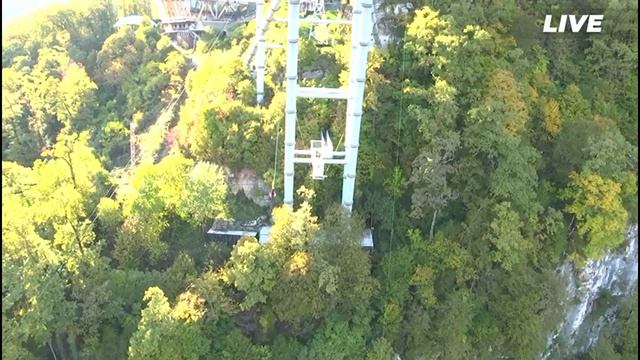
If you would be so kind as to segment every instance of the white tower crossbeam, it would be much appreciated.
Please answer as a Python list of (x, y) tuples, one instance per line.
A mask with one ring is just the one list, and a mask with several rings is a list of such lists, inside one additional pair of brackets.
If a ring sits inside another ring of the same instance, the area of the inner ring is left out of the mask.
[(285, 117), (285, 148), (284, 171), (284, 203), (288, 205), (293, 205), (294, 166), (295, 135), (297, 110), (298, 78), (298, 51), (299, 23), (299, 0), (289, 0), (288, 7), (288, 44), (286, 74), (286, 94)]

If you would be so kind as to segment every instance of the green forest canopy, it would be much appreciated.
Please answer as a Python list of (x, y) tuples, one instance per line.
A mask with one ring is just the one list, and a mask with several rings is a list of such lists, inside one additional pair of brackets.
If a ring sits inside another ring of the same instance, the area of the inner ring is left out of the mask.
[[(130, 359), (391, 359), (395, 352), (405, 359), (534, 358), (546, 348), (546, 336), (562, 317), (566, 299), (554, 269), (567, 258), (579, 265), (622, 245), (629, 222), (637, 222), (637, 2), (590, 0), (587, 4), (604, 12), (603, 34), (536, 35), (537, 23), (554, 6), (574, 8), (585, 1), (497, 2), (418, 0), (407, 15), (388, 15), (387, 21), (396, 40), (386, 48), (373, 49), (369, 59), (354, 211), (350, 218), (338, 207), (341, 182), (337, 169), (329, 168), (327, 181), (312, 182), (307, 168), (298, 166), (295, 183), (305, 187), (294, 208), (274, 207), (270, 243), (261, 246), (254, 238), (244, 238), (232, 247), (204, 239), (203, 227), (216, 217), (239, 217), (237, 199), (230, 195), (225, 173), (250, 167), (270, 183), (275, 168), (276, 186), (281, 194), (282, 162), (274, 159), (276, 140), (283, 132), (285, 50), (273, 48), (267, 57), (266, 106), (256, 106), (254, 80), (240, 59), (251, 38), (254, 25), (240, 26), (224, 38), (215, 33), (204, 36), (194, 54), (197, 67), (148, 21), (137, 27), (112, 28), (120, 14), (152, 14), (151, 1), (99, 1), (52, 8), (7, 28), (2, 37), (2, 182), (3, 358)], [(300, 72), (322, 70), (323, 78), (302, 80), (309, 86), (337, 87), (346, 82), (349, 45), (340, 26), (326, 28), (333, 45), (316, 48), (313, 39), (300, 38)], [(637, 358), (637, 303), (629, 300), (587, 358)], [(299, 101), (299, 137), (301, 146), (328, 127), (340, 138), (345, 104), (322, 101)], [(375, 229), (375, 248), (371, 256), (360, 249), (359, 238), (365, 224)], [(274, 24), (266, 34), (270, 42), (286, 41), (286, 27)]]

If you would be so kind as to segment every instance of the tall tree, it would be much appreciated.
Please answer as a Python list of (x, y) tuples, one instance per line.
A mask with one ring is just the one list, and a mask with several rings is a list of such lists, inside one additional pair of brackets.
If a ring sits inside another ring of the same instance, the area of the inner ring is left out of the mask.
[(206, 352), (210, 342), (204, 335), (201, 328), (200, 321), (204, 312), (202, 299), (195, 295), (188, 292), (181, 295), (173, 308), (170, 305), (162, 290), (156, 287), (151, 287), (146, 291), (144, 299), (148, 302), (147, 307), (143, 310), (137, 331), (132, 336), (129, 349), (129, 359), (200, 359)]
[(564, 194), (569, 203), (566, 210), (574, 215), (577, 220), (577, 231), (580, 236), (584, 237), (586, 241), (585, 254), (587, 258), (601, 258), (607, 250), (617, 247), (624, 242), (628, 215), (622, 204), (620, 196), (621, 185), (615, 181), (587, 172), (570, 174), (570, 182)]

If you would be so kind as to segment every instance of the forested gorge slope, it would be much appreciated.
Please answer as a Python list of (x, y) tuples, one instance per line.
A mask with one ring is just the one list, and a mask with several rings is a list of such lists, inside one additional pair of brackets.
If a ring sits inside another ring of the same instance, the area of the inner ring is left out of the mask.
[[(282, 160), (275, 161), (276, 139), (283, 140), (285, 49), (271, 49), (267, 58), (266, 106), (255, 106), (255, 82), (240, 58), (252, 37), (253, 23), (229, 31), (204, 35), (191, 61), (150, 23), (113, 29), (119, 14), (151, 12), (151, 1), (118, 1), (116, 7), (104, 0), (51, 9), (7, 28), (2, 38), (2, 290), (3, 359), (391, 359), (394, 352), (404, 359), (535, 358), (545, 349), (547, 336), (560, 321), (566, 304), (562, 284), (554, 270), (567, 258), (579, 266), (623, 245), (628, 224), (637, 222), (637, 3), (630, 1), (414, 1), (408, 14), (387, 15), (385, 21), (396, 40), (370, 54), (353, 217), (346, 217), (339, 208), (341, 169), (328, 167), (326, 181), (312, 182), (308, 168), (297, 166), (296, 184), (303, 187), (296, 199), (296, 209), (274, 207), (270, 243), (261, 246), (254, 238), (244, 238), (233, 247), (205, 240), (203, 229), (216, 217), (238, 217), (243, 208), (230, 193), (226, 174), (249, 167), (282, 192)], [(325, 29), (333, 43), (320, 48), (306, 35), (300, 39), (300, 68), (305, 86), (337, 87), (346, 83), (349, 45), (339, 24)], [(590, 353), (573, 355), (577, 358), (637, 358), (637, 303), (629, 300)], [(345, 103), (300, 100), (297, 138), (302, 148), (324, 128), (331, 129), (335, 144), (341, 143)], [(551, 9), (599, 9), (604, 13), (603, 34), (539, 35), (540, 22)], [(363, 226), (374, 227), (375, 249), (370, 256), (359, 247)], [(285, 25), (272, 23), (266, 37), (275, 43), (287, 41)]]

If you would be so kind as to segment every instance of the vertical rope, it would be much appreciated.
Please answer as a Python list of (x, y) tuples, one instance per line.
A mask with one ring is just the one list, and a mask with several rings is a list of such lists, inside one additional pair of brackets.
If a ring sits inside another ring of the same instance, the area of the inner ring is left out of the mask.
[(279, 120), (277, 123), (275, 149), (274, 167), (273, 176), (271, 187), (273, 189), (275, 188), (275, 184), (277, 169), (278, 152), (279, 140)]

